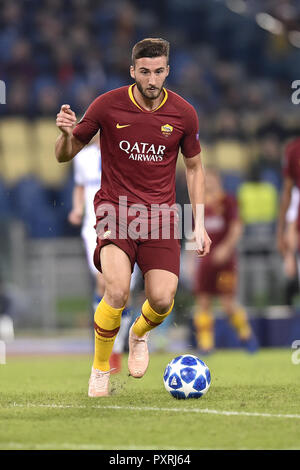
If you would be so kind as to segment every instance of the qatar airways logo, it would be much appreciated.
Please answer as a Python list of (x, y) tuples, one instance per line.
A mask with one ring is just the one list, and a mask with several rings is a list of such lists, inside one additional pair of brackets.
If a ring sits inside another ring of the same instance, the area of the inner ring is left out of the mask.
[(133, 144), (126, 140), (122, 140), (119, 144), (119, 148), (123, 151), (128, 155), (128, 159), (131, 159), (137, 161), (154, 162), (158, 162), (162, 161), (165, 153), (166, 146), (162, 145), (154, 146), (156, 145), (148, 143), (142, 142), (136, 142)]

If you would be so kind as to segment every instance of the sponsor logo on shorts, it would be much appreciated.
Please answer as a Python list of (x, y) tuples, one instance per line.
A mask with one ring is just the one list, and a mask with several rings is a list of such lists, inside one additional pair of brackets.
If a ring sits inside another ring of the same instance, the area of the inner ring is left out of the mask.
[(103, 239), (105, 239), (109, 238), (109, 237), (111, 234), (111, 230), (107, 230), (103, 235)]

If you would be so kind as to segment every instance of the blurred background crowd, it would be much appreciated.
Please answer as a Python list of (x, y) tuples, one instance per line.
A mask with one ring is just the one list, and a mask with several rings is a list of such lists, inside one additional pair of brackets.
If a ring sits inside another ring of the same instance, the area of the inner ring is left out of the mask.
[[(72, 164), (57, 164), (54, 155), (54, 143), (58, 134), (55, 124), (56, 114), (63, 103), (69, 103), (80, 118), (94, 97), (107, 91), (130, 83), (129, 72), (131, 48), (136, 42), (145, 37), (163, 37), (171, 42), (170, 72), (167, 87), (183, 96), (197, 109), (204, 163), (216, 165), (220, 169), (226, 190), (238, 198), (242, 217), (246, 227), (241, 250), (247, 267), (251, 265), (249, 255), (256, 256), (252, 274), (262, 292), (247, 295), (247, 272), (242, 273), (242, 295), (247, 305), (285, 303), (279, 261), (274, 266), (274, 233), (282, 181), (281, 164), (285, 146), (288, 140), (299, 134), (299, 109), (292, 101), (292, 82), (300, 78), (300, 3), (295, 0), (156, 0), (64, 0), (24, 0), (17, 2), (0, 0), (0, 78), (6, 84), (6, 105), (0, 105), (0, 218), (2, 227), (1, 266), (2, 277), (21, 286), (36, 272), (32, 299), (42, 291), (45, 298), (52, 282), (49, 271), (57, 269), (57, 264), (49, 266), (46, 247), (59, 258), (69, 250), (73, 260), (76, 256), (71, 248), (74, 240), (80, 236), (80, 230), (67, 222), (72, 202), (73, 177)], [(185, 203), (187, 199), (182, 161), (178, 160), (177, 195), (178, 202)], [(46, 271), (41, 278), (39, 268), (34, 268), (44, 259)], [(73, 241), (59, 246), (63, 238)], [(44, 312), (51, 308), (49, 297)], [(260, 263), (271, 272), (267, 276)], [(265, 256), (273, 258), (268, 265)], [(65, 260), (64, 266), (72, 262)], [(44, 290), (38, 283), (43, 282)]]

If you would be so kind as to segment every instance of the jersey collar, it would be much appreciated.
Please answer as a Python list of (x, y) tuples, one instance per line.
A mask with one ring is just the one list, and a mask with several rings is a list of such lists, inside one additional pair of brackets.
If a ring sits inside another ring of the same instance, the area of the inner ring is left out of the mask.
[(138, 107), (141, 111), (145, 112), (149, 112), (152, 113), (156, 111), (162, 107), (164, 105), (168, 98), (168, 93), (166, 89), (164, 88), (163, 87), (164, 94), (165, 94), (163, 99), (159, 106), (152, 110), (153, 111), (148, 111), (142, 108), (136, 101), (133, 94), (133, 88), (136, 84), (134, 82), (133, 84), (129, 86), (128, 91), (129, 97), (130, 99), (136, 107)]

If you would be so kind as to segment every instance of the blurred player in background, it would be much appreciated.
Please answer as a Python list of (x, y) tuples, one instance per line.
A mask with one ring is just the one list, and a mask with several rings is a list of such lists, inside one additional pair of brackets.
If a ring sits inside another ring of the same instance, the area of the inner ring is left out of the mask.
[(284, 271), (286, 278), (285, 299), (285, 303), (290, 306), (292, 306), (294, 302), (294, 297), (299, 294), (299, 278), (300, 267), (297, 256), (299, 243), (298, 238), (297, 222), (299, 209), (300, 195), (299, 189), (295, 186), (293, 186), (290, 205), (286, 214), (286, 224), (285, 233), (286, 251), (283, 258), (284, 264)]
[[(99, 144), (99, 138), (93, 138), (88, 146), (78, 153), (74, 159), (74, 184), (72, 203), (72, 209), (69, 215), (69, 220), (72, 225), (82, 225), (81, 234), (84, 242), (87, 260), (89, 269), (94, 281), (93, 311), (95, 311), (103, 296), (105, 288), (103, 276), (95, 267), (93, 260), (96, 240), (96, 235), (94, 227), (95, 223), (95, 215), (93, 201), (101, 183), (101, 156)], [(121, 360), (131, 316), (129, 307), (125, 307), (122, 314), (122, 323), (114, 344), (113, 350), (110, 359), (110, 366), (114, 374), (121, 370)], [(137, 276), (133, 276), (131, 285), (134, 281)]]
[[(277, 246), (279, 251), (283, 257), (286, 266), (291, 274), (295, 268), (293, 268), (295, 253), (299, 253), (300, 241), (299, 237), (300, 225), (299, 200), (300, 180), (300, 167), (299, 163), (300, 147), (300, 138), (296, 138), (289, 142), (285, 149), (283, 165), (283, 186), (277, 226)], [(299, 256), (297, 256), (298, 260), (298, 272), (299, 270)]]
[(238, 215), (238, 210), (236, 200), (224, 192), (220, 176), (217, 169), (206, 169), (205, 219), (206, 228), (212, 241), (211, 252), (204, 258), (196, 260), (196, 267), (194, 291), (196, 296), (194, 323), (198, 348), (203, 353), (211, 353), (214, 348), (214, 327), (213, 302), (217, 296), (223, 310), (226, 314), (230, 323), (236, 331), (241, 343), (250, 350), (254, 350), (257, 346), (255, 338), (248, 320), (246, 310), (236, 301), (237, 277), (237, 246), (242, 234), (242, 225)]
[[(120, 328), (121, 316), (129, 295), (131, 274), (136, 261), (144, 277), (146, 300), (142, 307), (141, 313), (130, 329), (128, 367), (131, 377), (140, 378), (145, 374), (149, 361), (147, 342), (150, 331), (161, 324), (172, 311), (178, 283), (180, 260), (180, 244), (177, 234), (178, 220), (172, 207), (175, 203), (175, 181), (176, 163), (180, 147), (184, 157), (187, 185), (195, 219), (197, 256), (205, 256), (209, 251), (211, 242), (204, 227), (203, 215), (195, 209), (204, 205), (204, 177), (200, 154), (198, 119), (195, 109), (180, 96), (163, 87), (169, 72), (169, 43), (163, 39), (149, 38), (137, 43), (132, 50), (132, 62), (130, 73), (134, 83), (101, 95), (90, 105), (81, 121), (76, 126), (76, 117), (69, 105), (63, 105), (57, 116), (56, 124), (61, 131), (55, 146), (55, 155), (59, 162), (69, 161), (101, 130), (102, 179), (101, 188), (96, 195), (94, 202), (98, 228), (103, 229), (107, 226), (106, 212), (114, 209), (112, 224), (117, 223), (115, 236), (107, 229), (101, 238), (98, 234), (94, 260), (96, 267), (103, 272), (105, 283), (105, 294), (95, 312), (95, 354), (90, 378), (88, 396), (93, 397), (109, 396), (110, 359), (115, 338)], [(142, 232), (137, 239), (131, 236), (130, 223), (135, 219), (130, 210), (134, 204), (142, 204), (146, 210), (141, 228)], [(164, 217), (158, 216), (158, 237), (153, 237), (151, 232), (152, 204), (164, 205)], [(170, 237), (165, 238), (162, 233), (162, 225), (167, 218)], [(120, 223), (120, 211), (125, 213), (126, 224)]]

